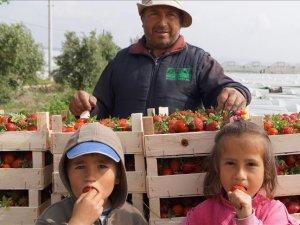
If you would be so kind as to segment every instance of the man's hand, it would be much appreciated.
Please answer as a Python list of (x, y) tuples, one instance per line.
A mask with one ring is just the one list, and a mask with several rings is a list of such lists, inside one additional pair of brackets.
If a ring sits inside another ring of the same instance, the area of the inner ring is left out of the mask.
[(237, 90), (233, 88), (224, 88), (219, 95), (217, 99), (218, 104), (217, 109), (218, 111), (223, 110), (227, 110), (228, 112), (232, 111), (243, 110), (246, 108), (247, 102), (247, 101), (243, 95)]
[(71, 99), (69, 106), (69, 109), (73, 115), (78, 116), (79, 116), (85, 111), (91, 111), (96, 105), (97, 100), (95, 97), (84, 91), (79, 91), (75, 93)]

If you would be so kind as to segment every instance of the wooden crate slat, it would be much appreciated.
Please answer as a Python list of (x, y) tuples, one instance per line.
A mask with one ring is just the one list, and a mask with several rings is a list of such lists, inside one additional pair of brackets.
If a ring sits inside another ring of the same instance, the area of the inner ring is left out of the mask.
[(62, 156), (62, 154), (53, 154), (53, 172), (59, 172), (59, 163)]
[(185, 217), (174, 217), (176, 218), (164, 219), (151, 219), (150, 217), (149, 224), (150, 225), (182, 225), (183, 221), (184, 221)]
[(130, 171), (126, 172), (128, 187), (128, 192), (131, 193), (146, 193), (146, 175), (144, 171)]
[(170, 197), (174, 197), (198, 195), (203, 195), (203, 184), (205, 173), (195, 173), (191, 174), (182, 174), (178, 175), (160, 176), (147, 176), (146, 180), (147, 182), (147, 193), (149, 198), (153, 198), (160, 197), (164, 198)]
[(120, 139), (121, 143), (123, 148), (124, 154), (143, 154), (143, 132), (139, 131), (119, 131), (121, 132), (116, 132), (116, 133)]
[[(217, 132), (203, 131), (205, 132), (197, 132), (179, 133), (167, 134), (149, 135), (145, 135), (145, 153), (147, 157), (160, 157), (164, 156), (185, 155), (206, 154), (210, 153), (213, 146), (215, 136)], [(188, 146), (184, 146), (185, 143)]]
[(287, 196), (300, 195), (300, 174), (298, 175), (284, 175), (278, 176), (278, 185), (276, 191), (275, 196)]
[(0, 224), (3, 225), (34, 225), (37, 219), (44, 209), (48, 207), (51, 203), (50, 198), (49, 200), (45, 202), (38, 207), (16, 207), (0, 208)]
[(53, 168), (52, 164), (47, 166), (43, 168), (1, 168), (0, 171), (0, 178), (1, 180), (0, 185), (0, 189), (30, 189), (39, 190), (43, 189), (51, 183), (51, 176)]
[(280, 155), (280, 154), (284, 154), (296, 152), (300, 152), (300, 145), (299, 147), (300, 139), (300, 134), (286, 134), (284, 135), (270, 135), (269, 137), (272, 143), (274, 149), (274, 153)]
[(292, 214), (290, 215), (297, 219), (300, 220), (300, 213), (294, 213), (296, 214)]
[(20, 150), (27, 151), (45, 151), (49, 149), (48, 138), (49, 140), (49, 133), (46, 131), (13, 131), (9, 132), (0, 132), (0, 151), (16, 151)]
[(144, 216), (144, 206), (143, 193), (132, 193), (132, 205), (135, 206)]
[(67, 142), (70, 138), (73, 133), (64, 132), (66, 133), (58, 132), (52, 132), (51, 139), (51, 150), (52, 154), (62, 154), (67, 143)]
[[(116, 132), (116, 133), (119, 137), (123, 148), (124, 154), (134, 154), (136, 153), (143, 154), (143, 132), (142, 132), (121, 131), (123, 132)], [(52, 144), (51, 146), (51, 150), (53, 154), (62, 154), (67, 143), (69, 139), (73, 133), (63, 133), (59, 132), (55, 133), (53, 131), (51, 139)]]

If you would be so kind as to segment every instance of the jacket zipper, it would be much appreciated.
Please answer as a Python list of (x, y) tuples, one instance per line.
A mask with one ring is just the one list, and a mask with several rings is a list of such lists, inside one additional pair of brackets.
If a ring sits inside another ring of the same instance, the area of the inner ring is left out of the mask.
[(154, 79), (157, 77), (157, 73), (159, 65), (159, 59), (161, 58), (154, 58), (152, 57), (154, 64), (154, 68), (152, 69), (150, 85), (149, 90), (147, 96), (146, 107), (145, 112), (147, 112), (147, 110), (150, 106), (152, 102), (151, 95), (152, 92)]

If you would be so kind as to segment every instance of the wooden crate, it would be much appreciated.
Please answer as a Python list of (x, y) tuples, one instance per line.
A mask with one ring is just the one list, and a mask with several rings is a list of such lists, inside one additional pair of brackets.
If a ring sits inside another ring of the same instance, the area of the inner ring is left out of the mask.
[[(51, 202), (50, 198), (45, 200), (42, 203), (42, 191), (44, 190), (28, 190), (28, 206), (26, 207), (16, 207), (0, 208), (0, 224), (11, 225), (34, 225), (37, 219), (44, 209), (49, 206)], [(43, 189), (46, 190), (48, 189)]]
[(218, 131), (205, 131), (201, 132), (176, 133), (168, 134), (161, 134), (145, 135), (144, 139), (145, 143), (145, 151), (146, 157), (154, 157), (182, 155), (202, 155), (200, 154), (206, 155), (210, 152), (213, 146), (215, 136)]
[(152, 117), (143, 117), (144, 131), (144, 139), (145, 157), (164, 157), (168, 156), (189, 155), (207, 155), (211, 150), (213, 146), (215, 136), (218, 131), (211, 131), (189, 132), (181, 133), (159, 134), (154, 134), (153, 120)]
[(1, 182), (0, 183), (0, 189), (28, 189), (41, 190), (43, 189), (50, 184), (52, 179), (51, 179), (53, 167), (52, 165), (48, 165), (42, 168), (9, 168), (5, 169), (1, 168), (0, 171)]
[[(197, 195), (203, 195), (203, 184), (205, 173), (199, 173), (181, 174), (162, 176), (158, 175), (157, 158), (151, 157), (146, 157), (147, 165), (147, 174), (146, 178), (147, 192), (149, 198), (166, 197), (173, 197)], [(179, 180), (181, 184), (185, 185), (179, 185), (178, 182)]]
[(43, 211), (44, 209), (48, 207), (51, 203), (50, 198), (49, 200), (41, 204), (40, 206), (36, 207), (18, 207), (0, 208), (0, 224), (3, 225), (33, 225), (36, 223), (37, 219)]
[(25, 151), (45, 151), (49, 150), (49, 112), (37, 112), (37, 125), (38, 131), (22, 131), (0, 132), (0, 151), (20, 151), (18, 150)]
[[(143, 133), (142, 114), (138, 113), (134, 114), (132, 114), (132, 131), (117, 131), (116, 133), (120, 139), (123, 148), (124, 154), (139, 154), (143, 155), (144, 154), (143, 147)], [(52, 117), (53, 124), (52, 127), (53, 127), (53, 131), (51, 135), (51, 152), (54, 154), (62, 154), (67, 143), (67, 142), (72, 134), (73, 133), (62, 133), (62, 128), (55, 123), (61, 123), (61, 117), (60, 115), (56, 115)]]

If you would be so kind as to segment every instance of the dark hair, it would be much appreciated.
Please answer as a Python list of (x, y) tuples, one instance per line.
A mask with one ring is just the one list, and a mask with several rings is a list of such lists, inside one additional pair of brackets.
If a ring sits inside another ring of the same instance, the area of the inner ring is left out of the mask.
[(222, 142), (223, 138), (231, 136), (240, 136), (243, 134), (250, 134), (260, 136), (264, 142), (264, 155), (263, 159), (264, 163), (264, 180), (262, 186), (265, 190), (268, 197), (272, 198), (277, 184), (277, 178), (276, 161), (274, 156), (273, 151), (272, 145), (268, 136), (263, 128), (251, 122), (240, 120), (242, 121), (233, 122), (226, 125), (216, 134), (214, 146), (210, 155), (209, 160), (209, 166), (204, 181), (204, 193), (205, 197), (213, 197), (221, 193), (222, 187), (220, 180), (220, 167), (219, 165), (222, 148)]

